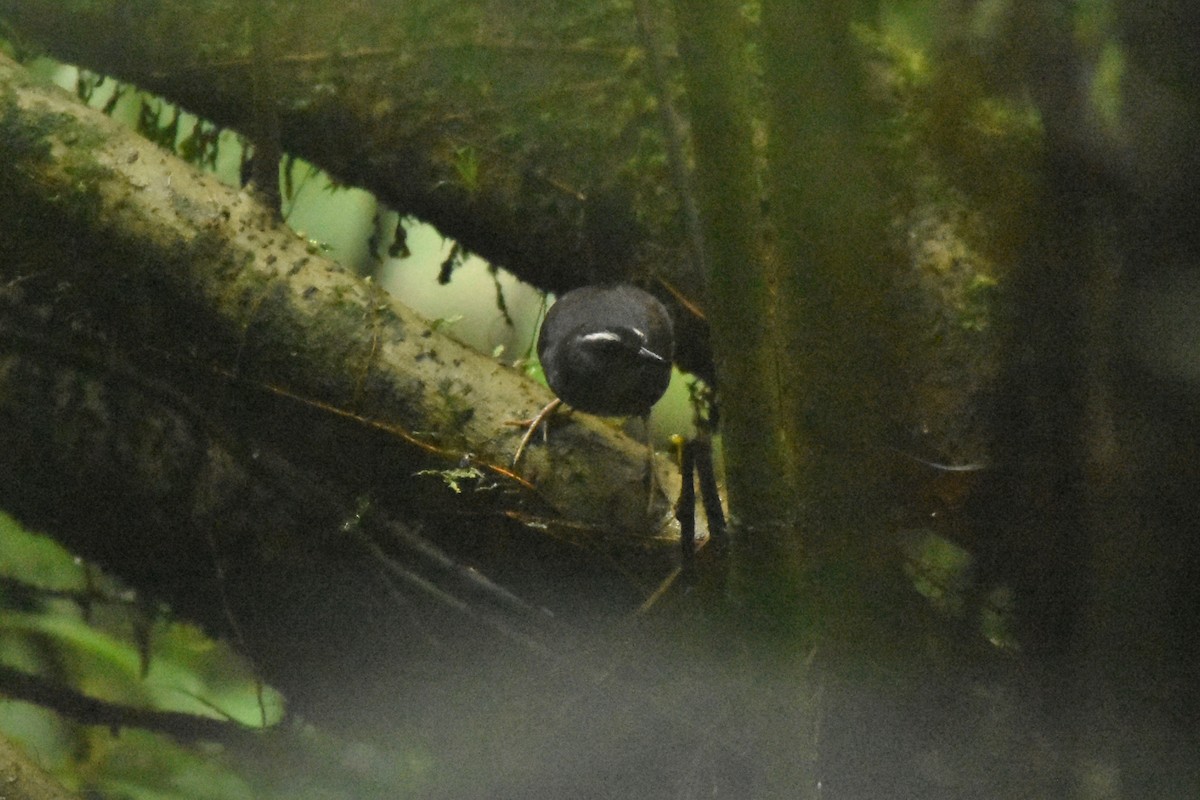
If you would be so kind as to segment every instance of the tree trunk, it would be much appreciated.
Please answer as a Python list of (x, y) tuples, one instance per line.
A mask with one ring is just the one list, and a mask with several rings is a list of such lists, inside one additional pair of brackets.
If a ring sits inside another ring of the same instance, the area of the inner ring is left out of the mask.
[[(540, 608), (572, 601), (552, 589), (558, 569), (572, 576), (581, 598), (631, 610), (671, 571), (677, 534), (657, 527), (668, 506), (658, 493), (653, 518), (646, 518), (645, 446), (582, 414), (555, 428), (548, 444), (529, 451), (518, 476), (507, 467), (520, 432), (506, 421), (539, 408), (550, 395), (526, 377), (462, 346), (385, 295), (308, 251), (305, 241), (274, 225), (258, 206), (60, 92), (31, 83), (20, 67), (0, 62), (0, 170), (6, 190), (0, 200), (3, 369), (0, 373), (0, 490), (2, 505), (192, 618), (221, 631), (236, 617), (250, 653), (285, 689), (301, 686), (284, 677), (293, 667), (334, 674), (327, 659), (348, 657), (373, 639), (351, 635), (343, 617), (380, 604), (373, 576), (382, 568), (433, 606), (527, 649), (552, 625)], [(521, 602), (486, 578), (489, 573), (523, 577)]]
[[(1122, 74), (1107, 96), (1082, 90), (1099, 79), (1095, 54), (1077, 40), (1073, 22), (1047, 5), (1025, 4), (1009, 37), (1026, 70), (1021, 74), (1040, 109), (1046, 131), (1045, 186), (1038, 223), (1014, 276), (1014, 301), (996, 424), (997, 458), (1002, 478), (980, 506), (997, 548), (993, 573), (1014, 585), (1031, 665), (1040, 682), (1031, 703), (1065, 744), (1058, 785), (1079, 799), (1195, 796), (1200, 790), (1196, 688), (1200, 642), (1194, 614), (1200, 551), (1194, 531), (1200, 487), (1194, 433), (1200, 418), (1200, 386), (1187, 363), (1196, 353), (1194, 318), (1196, 269), (1200, 247), (1194, 223), (1200, 178), (1195, 121), (1200, 108), (1194, 85), (1178, 79), (1180, 49), (1195, 50), (1195, 29), (1183, 25), (1170, 37), (1131, 4), (1122, 5), (1107, 45), (1121, 48)], [(1124, 48), (1145, 40), (1149, 24), (1155, 46)]]
[[(412, 215), (530, 283), (553, 292), (606, 281), (635, 280), (655, 292), (673, 310), (679, 332), (676, 359), (683, 368), (712, 379), (707, 326), (696, 310), (706, 302), (688, 251), (686, 227), (679, 223), (681, 204), (661, 155), (659, 118), (633, 15), (624, 3), (562, 5), (554, 2), (462, 3), (455, 0), (425, 0), (420, 3), (279, 3), (272, 24), (274, 62), (271, 80), (283, 152), (313, 162), (342, 183), (364, 188), (402, 215)], [(261, 121), (253, 101), (254, 57), (243, 16), (217, 0), (181, 4), (148, 2), (62, 3), (52, 0), (0, 0), (0, 16), (18, 33), (62, 60), (153, 92), (210, 121), (252, 137)], [(678, 91), (674, 59), (669, 59), (669, 92)]]
[(693, 125), (699, 204), (704, 225), (710, 306), (719, 379), (722, 431), (732, 514), (737, 528), (768, 536), (791, 516), (794, 480), (780, 387), (779, 343), (776, 330), (771, 258), (763, 241), (764, 225), (758, 188), (759, 159), (754, 146), (751, 94), (754, 79), (745, 58), (745, 26), (735, 2), (680, 2), (675, 3)]

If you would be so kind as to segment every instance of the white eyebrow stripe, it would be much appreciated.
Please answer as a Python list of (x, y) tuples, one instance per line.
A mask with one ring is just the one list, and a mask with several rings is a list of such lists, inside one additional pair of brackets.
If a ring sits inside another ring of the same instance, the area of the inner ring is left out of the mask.
[(630, 328), (643, 342), (647, 338), (645, 333), (641, 330), (637, 328)]
[(619, 341), (620, 337), (616, 334), (610, 331), (600, 331), (587, 334), (581, 337), (581, 341), (589, 342), (604, 341)]

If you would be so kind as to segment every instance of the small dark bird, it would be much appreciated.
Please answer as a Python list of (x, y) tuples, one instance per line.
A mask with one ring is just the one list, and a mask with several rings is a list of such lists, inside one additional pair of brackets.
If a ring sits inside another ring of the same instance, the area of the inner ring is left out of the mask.
[[(548, 385), (561, 401), (583, 412), (604, 416), (647, 416), (669, 384), (674, 348), (673, 322), (663, 305), (652, 295), (627, 283), (604, 287), (586, 287), (567, 292), (549, 309), (541, 329), (537, 349)], [(537, 416), (514, 456), (515, 464), (530, 436), (558, 405), (556, 400)]]
[(601, 416), (643, 416), (665, 392), (670, 379), (674, 342), (672, 322), (665, 308), (654, 296), (631, 285), (621, 284), (608, 287), (585, 287), (566, 293), (549, 310), (542, 326), (537, 349), (547, 382), (557, 396), (576, 409)]

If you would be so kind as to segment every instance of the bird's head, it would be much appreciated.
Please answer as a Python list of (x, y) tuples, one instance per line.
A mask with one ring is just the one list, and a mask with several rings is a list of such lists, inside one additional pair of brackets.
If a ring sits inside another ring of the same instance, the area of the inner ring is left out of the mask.
[(564, 402), (585, 412), (611, 416), (644, 415), (661, 396), (670, 379), (674, 342), (671, 320), (662, 304), (650, 294), (627, 284), (613, 287), (589, 287), (565, 294), (550, 310), (542, 329), (538, 349), (548, 384)]

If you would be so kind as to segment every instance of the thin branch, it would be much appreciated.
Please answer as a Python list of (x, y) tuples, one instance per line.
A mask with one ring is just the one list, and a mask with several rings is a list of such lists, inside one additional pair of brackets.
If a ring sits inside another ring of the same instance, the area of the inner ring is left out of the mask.
[(686, 159), (682, 119), (674, 104), (663, 44), (650, 0), (633, 0), (640, 38), (647, 55), (653, 90), (657, 96), (660, 120), (669, 168), (682, 208), (687, 234), (687, 241), (693, 276), (697, 279), (702, 290), (707, 284), (707, 272), (703, 232), (696, 197)]
[(266, 729), (247, 726), (229, 719), (223, 720), (183, 713), (136, 708), (107, 702), (84, 694), (74, 689), (8, 666), (0, 664), (0, 691), (8, 698), (26, 701), (50, 709), (84, 724), (105, 726), (111, 728), (134, 727), (163, 733), (181, 741), (209, 740), (233, 744)]

